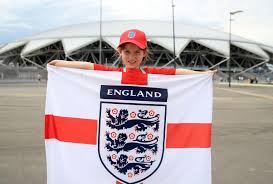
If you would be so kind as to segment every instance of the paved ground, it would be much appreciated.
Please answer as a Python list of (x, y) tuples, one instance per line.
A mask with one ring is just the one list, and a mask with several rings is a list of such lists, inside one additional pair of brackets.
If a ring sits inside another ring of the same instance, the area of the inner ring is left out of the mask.
[[(273, 178), (273, 87), (255, 86), (233, 86), (230, 91), (225, 85), (217, 85), (214, 89), (214, 101), (213, 150), (213, 183), (216, 184), (258, 184), (273, 184)], [(46, 183), (46, 173), (43, 132), (43, 123), (45, 91), (45, 84), (36, 83), (18, 84), (0, 84), (0, 184), (42, 184)]]

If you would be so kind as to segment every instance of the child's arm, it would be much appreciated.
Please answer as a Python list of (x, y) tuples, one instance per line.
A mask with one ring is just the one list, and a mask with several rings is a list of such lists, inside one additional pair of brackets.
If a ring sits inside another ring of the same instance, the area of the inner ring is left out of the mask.
[(54, 60), (48, 63), (50, 65), (64, 67), (72, 68), (83, 69), (90, 70), (94, 70), (94, 65), (93, 63), (78, 61), (70, 61), (58, 60)]
[(176, 69), (176, 73), (174, 74), (178, 75), (182, 75), (193, 74), (200, 74), (204, 73), (202, 74), (206, 73), (210, 74), (214, 74), (218, 71), (217, 70), (213, 70), (201, 71), (197, 71), (186, 69)]

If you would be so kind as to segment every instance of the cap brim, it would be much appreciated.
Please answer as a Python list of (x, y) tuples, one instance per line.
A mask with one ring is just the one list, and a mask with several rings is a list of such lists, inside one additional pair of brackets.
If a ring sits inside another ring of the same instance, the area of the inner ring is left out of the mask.
[(125, 41), (120, 43), (118, 46), (119, 47), (122, 45), (126, 43), (132, 43), (138, 46), (139, 48), (144, 49), (146, 48), (146, 46), (134, 40), (127, 40)]

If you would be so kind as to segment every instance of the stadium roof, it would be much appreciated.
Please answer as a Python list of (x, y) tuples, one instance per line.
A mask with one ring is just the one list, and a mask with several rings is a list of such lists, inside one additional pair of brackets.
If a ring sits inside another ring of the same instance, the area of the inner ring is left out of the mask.
[[(99, 40), (99, 22), (92, 22), (90, 23), (86, 23), (62, 27), (25, 38), (15, 42), (0, 46), (0, 54), (2, 54), (18, 47), (25, 45), (23, 50), (21, 52), (21, 56), (27, 56), (28, 54), (57, 42), (61, 41), (66, 55), (69, 55), (76, 50), (82, 48)], [(104, 21), (102, 24), (102, 39), (115, 49), (118, 44), (120, 35), (124, 30), (135, 28), (142, 30), (146, 33), (149, 41), (160, 45), (171, 51), (173, 50), (172, 29), (172, 22), (168, 21), (137, 20), (136, 21), (129, 20), (131, 21)], [(188, 44), (192, 40), (206, 47), (216, 51), (228, 57), (229, 49), (229, 34), (227, 33), (205, 27), (189, 25), (177, 22), (175, 25), (176, 47), (176, 54), (179, 55)], [(257, 55), (267, 60), (270, 58), (265, 51), (273, 53), (273, 47), (252, 41), (239, 36), (232, 35), (232, 44), (249, 52)]]

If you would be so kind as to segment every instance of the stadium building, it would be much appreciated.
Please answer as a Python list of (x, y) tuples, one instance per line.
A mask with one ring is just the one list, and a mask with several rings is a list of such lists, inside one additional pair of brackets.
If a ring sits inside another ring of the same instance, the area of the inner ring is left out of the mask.
[[(37, 72), (45, 71), (47, 63), (54, 59), (62, 59), (71, 61), (78, 60), (97, 63), (101, 63), (110, 66), (123, 66), (116, 54), (116, 50), (121, 33), (126, 30), (136, 28), (142, 30), (146, 33), (148, 40), (148, 46), (150, 53), (150, 58), (145, 65), (159, 67), (167, 67), (188, 68), (196, 70), (203, 70), (213, 68), (217, 68), (219, 72), (218, 76), (226, 80), (228, 69), (227, 65), (229, 56), (229, 34), (227, 33), (204, 27), (189, 25), (177, 22), (175, 25), (175, 52), (173, 45), (173, 33), (171, 21), (133, 21), (106, 21), (102, 22), (102, 53), (100, 62), (100, 26), (99, 22), (94, 22), (62, 27), (35, 35), (10, 43), (0, 45), (0, 78), (6, 78), (14, 76), (21, 78), (28, 78), (31, 76), (35, 76)], [(231, 68), (233, 80), (240, 76), (248, 77), (253, 76), (261, 78), (273, 77), (273, 47), (234, 35), (231, 35)]]

